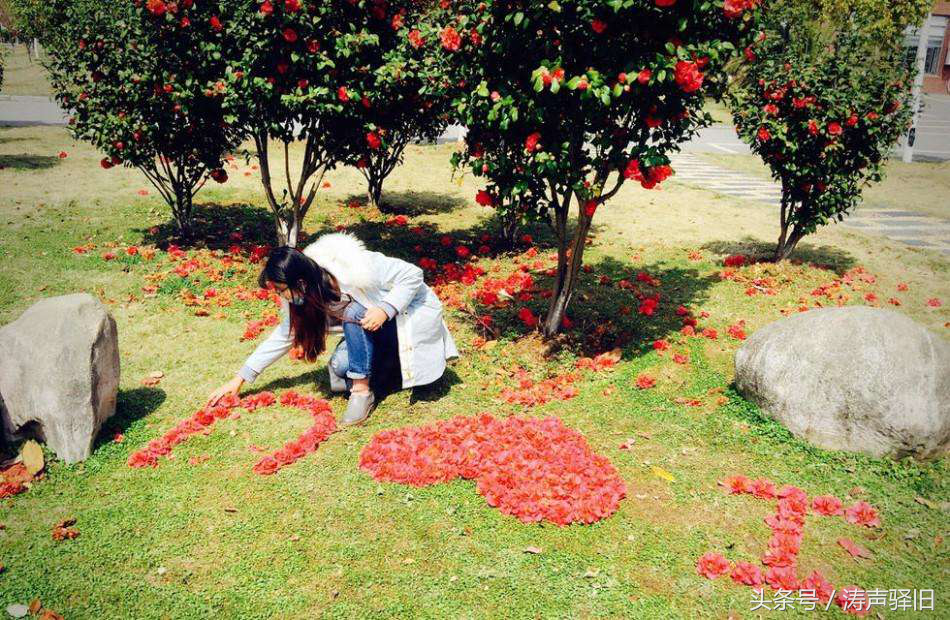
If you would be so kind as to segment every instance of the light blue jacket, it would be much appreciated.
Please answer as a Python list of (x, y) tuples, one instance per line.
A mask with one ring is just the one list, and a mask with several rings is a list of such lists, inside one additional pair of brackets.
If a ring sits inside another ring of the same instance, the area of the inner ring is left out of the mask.
[[(403, 388), (429, 384), (443, 376), (447, 360), (458, 357), (458, 350), (444, 320), (441, 301), (424, 282), (422, 270), (416, 265), (366, 249), (362, 242), (354, 236), (346, 233), (334, 233), (322, 236), (302, 251), (335, 277), (342, 291), (367, 308), (380, 307), (396, 321)], [(282, 301), (282, 320), (268, 338), (261, 342), (245, 363), (239, 373), (245, 381), (252, 382), (267, 367), (292, 348), (288, 303)]]

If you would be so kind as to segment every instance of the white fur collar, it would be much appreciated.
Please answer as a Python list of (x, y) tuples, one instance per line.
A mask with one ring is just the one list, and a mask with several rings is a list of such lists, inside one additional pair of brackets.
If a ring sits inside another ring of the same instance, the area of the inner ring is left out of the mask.
[(343, 289), (355, 288), (360, 289), (374, 288), (376, 282), (373, 271), (371, 257), (367, 255), (368, 251), (362, 241), (350, 233), (333, 233), (323, 235), (304, 249), (303, 253), (332, 274)]

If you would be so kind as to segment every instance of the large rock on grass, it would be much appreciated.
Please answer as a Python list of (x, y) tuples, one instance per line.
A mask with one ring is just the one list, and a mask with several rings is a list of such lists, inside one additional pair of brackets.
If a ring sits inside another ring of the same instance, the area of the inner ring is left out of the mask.
[(821, 447), (862, 452), (872, 455), (932, 457), (946, 452), (950, 443), (950, 344), (899, 312), (865, 307), (817, 309), (777, 321), (756, 331), (735, 354), (735, 383), (742, 394), (758, 405), (768, 415), (784, 424), (794, 435)]
[(42, 299), (29, 308), (16, 320), (0, 329), (0, 413), (5, 439), (14, 441), (22, 436), (35, 434), (66, 462), (81, 461), (90, 455), (94, 440), (104, 421), (114, 414), (119, 380), (119, 359), (116, 324), (104, 305), (87, 293)]

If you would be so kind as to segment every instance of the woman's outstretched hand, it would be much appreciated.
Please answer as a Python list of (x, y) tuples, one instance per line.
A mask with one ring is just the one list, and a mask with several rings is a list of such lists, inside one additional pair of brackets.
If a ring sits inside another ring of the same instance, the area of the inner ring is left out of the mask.
[(241, 387), (244, 383), (244, 379), (239, 376), (235, 376), (233, 379), (216, 389), (209, 397), (206, 406), (210, 407), (215, 405), (225, 396), (230, 394), (237, 395)]
[(368, 331), (377, 331), (389, 318), (385, 311), (378, 307), (374, 307), (367, 310), (361, 322), (361, 326)]

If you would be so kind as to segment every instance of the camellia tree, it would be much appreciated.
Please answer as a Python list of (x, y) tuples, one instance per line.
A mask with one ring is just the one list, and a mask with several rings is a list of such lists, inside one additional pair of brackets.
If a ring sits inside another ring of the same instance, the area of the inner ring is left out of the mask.
[[(453, 160), (489, 182), (476, 200), (500, 210), (523, 209), (522, 215), (548, 219), (558, 238), (558, 267), (551, 303), (541, 329), (546, 336), (558, 331), (577, 282), (587, 238), (595, 212), (629, 179), (651, 189), (671, 175), (668, 154), (711, 119), (701, 110), (706, 96), (719, 94), (725, 85), (724, 65), (745, 43), (760, 0), (585, 0), (570, 2), (467, 1), (443, 4), (440, 13), (420, 31), (433, 53), (445, 59), (456, 87), (455, 112), (468, 128), (466, 149)], [(576, 207), (576, 226), (567, 226), (571, 209)]]
[(448, 83), (444, 65), (437, 56), (428, 53), (417, 27), (420, 19), (431, 9), (432, 3), (410, 1), (397, 8), (390, 4), (390, 12), (383, 13), (389, 20), (370, 23), (379, 38), (376, 57), (365, 60), (373, 68), (375, 80), (366, 80), (360, 106), (355, 110), (362, 122), (359, 135), (353, 137), (355, 165), (367, 182), (367, 200), (369, 205), (386, 209), (380, 202), (384, 180), (402, 162), (406, 146), (414, 140), (433, 141), (442, 134), (449, 121)]
[(105, 153), (101, 167), (133, 166), (141, 170), (169, 205), (181, 234), (189, 236), (193, 197), (209, 178), (222, 183), (228, 179), (221, 160), (240, 141), (237, 129), (225, 122), (221, 103), (224, 84), (219, 79), (225, 68), (214, 52), (220, 45), (221, 29), (213, 4), (187, 1), (167, 4), (161, 1), (101, 3), (90, 0), (54, 0), (47, 5), (50, 26), (43, 41), (50, 54), (47, 64), (53, 89), (60, 105), (70, 113), (68, 128), (75, 138), (88, 141)]
[[(373, 100), (386, 43), (393, 38), (393, 23), (408, 9), (398, 2), (333, 0), (320, 2), (297, 0), (225, 0), (221, 3), (228, 7), (227, 33), (229, 38), (223, 53), (228, 60), (226, 104), (229, 121), (242, 126), (254, 141), (267, 200), (274, 214), (279, 243), (296, 246), (303, 220), (323, 183), (325, 173), (340, 164), (359, 160), (372, 131), (382, 148), (382, 132), (366, 128), (365, 113), (384, 102)], [(275, 167), (270, 150), (277, 144), (279, 162)], [(296, 157), (293, 145), (302, 145), (302, 156)]]
[(747, 48), (727, 97), (740, 135), (770, 168), (774, 178), (782, 183), (779, 237), (774, 257), (777, 262), (788, 257), (802, 238), (828, 222), (839, 221), (860, 202), (862, 188), (881, 179), (890, 149), (907, 129), (912, 114), (911, 93), (913, 69), (906, 58), (903, 45), (903, 26), (920, 21), (927, 3), (863, 0), (859, 2), (778, 0), (768, 8), (759, 39)]

